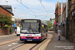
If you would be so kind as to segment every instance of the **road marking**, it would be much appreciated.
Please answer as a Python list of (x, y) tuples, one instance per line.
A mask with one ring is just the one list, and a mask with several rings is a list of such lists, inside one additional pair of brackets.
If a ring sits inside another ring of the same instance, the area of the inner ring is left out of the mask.
[(18, 43), (13, 43), (11, 44), (16, 45)]
[(12, 45), (7, 45), (10, 46)]
[(40, 43), (35, 47), (31, 50), (35, 50), (39, 48), (39, 46), (43, 45), (43, 43), (45, 43), (49, 38), (50, 40), (53, 35), (52, 34), (48, 34), (48, 35), (47, 39), (46, 39)]
[(44, 40), (44, 41), (40, 43), (31, 50), (36, 50), (37, 46), (38, 47), (48, 39)]
[(13, 40), (0, 43), (0, 46), (8, 43), (15, 42), (13, 41), (18, 41), (19, 39), (20, 38)]
[(50, 40), (47, 40), (39, 49), (39, 50), (43, 50), (43, 49), (46, 45), (49, 41), (50, 43)]
[(51, 40), (52, 39), (49, 40), (45, 43), (41, 49), (41, 50), (45, 50), (44, 49), (48, 44)]
[(35, 43), (29, 43), (25, 44), (17, 48), (13, 49), (14, 50), (30, 50), (31, 47), (37, 44)]
[(40, 50), (45, 50), (46, 47), (51, 40), (51, 39), (53, 36), (52, 34), (51, 37), (51, 38), (47, 40), (39, 49)]
[(12, 49), (17, 47), (23, 45), (23, 44), (23, 43), (16, 46), (9, 49), (9, 50), (13, 50)]

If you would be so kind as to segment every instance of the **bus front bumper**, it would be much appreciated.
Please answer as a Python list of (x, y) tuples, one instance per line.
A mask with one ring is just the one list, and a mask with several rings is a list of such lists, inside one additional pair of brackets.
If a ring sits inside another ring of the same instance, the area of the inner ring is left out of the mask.
[(41, 41), (41, 39), (20, 39), (20, 41)]

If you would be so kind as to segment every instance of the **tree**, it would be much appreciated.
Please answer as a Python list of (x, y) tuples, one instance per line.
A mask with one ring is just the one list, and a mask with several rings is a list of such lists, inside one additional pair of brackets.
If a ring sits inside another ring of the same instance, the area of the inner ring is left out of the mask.
[(9, 26), (13, 24), (13, 21), (11, 20), (11, 16), (0, 14), (0, 20), (1, 28), (6, 25), (8, 25)]
[(48, 27), (49, 28), (53, 27), (52, 26), (52, 22), (51, 24), (50, 21), (47, 21)]

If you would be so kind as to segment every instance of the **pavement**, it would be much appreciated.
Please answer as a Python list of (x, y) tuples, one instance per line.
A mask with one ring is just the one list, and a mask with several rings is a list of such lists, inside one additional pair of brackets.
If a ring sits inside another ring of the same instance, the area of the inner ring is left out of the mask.
[(9, 37), (17, 34), (13, 33), (12, 34), (6, 35), (1, 35), (0, 38), (7, 37)]
[(58, 37), (56, 33), (52, 32), (51, 32), (53, 35), (53, 37), (49, 43), (46, 48), (46, 50), (75, 50), (75, 43), (71, 42), (68, 40), (63, 36), (61, 36), (61, 40), (59, 41), (58, 42)]

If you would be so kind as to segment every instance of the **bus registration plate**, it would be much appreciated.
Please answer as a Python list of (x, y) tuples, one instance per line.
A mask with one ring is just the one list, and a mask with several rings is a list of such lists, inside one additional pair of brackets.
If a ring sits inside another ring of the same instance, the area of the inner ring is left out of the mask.
[(29, 41), (33, 41), (31, 40), (26, 40)]

